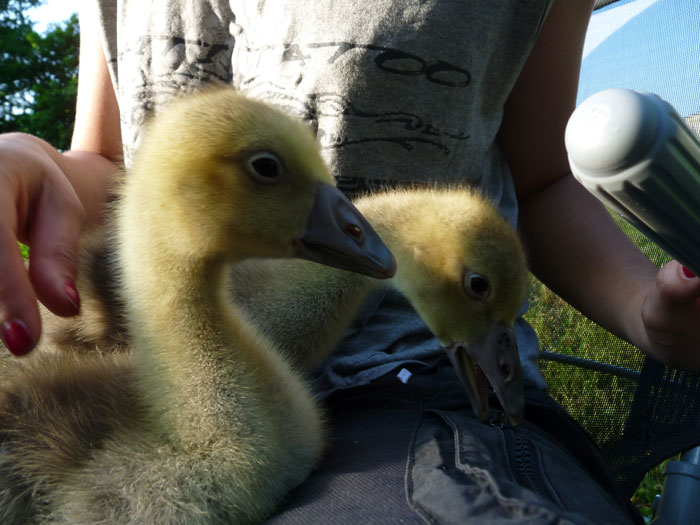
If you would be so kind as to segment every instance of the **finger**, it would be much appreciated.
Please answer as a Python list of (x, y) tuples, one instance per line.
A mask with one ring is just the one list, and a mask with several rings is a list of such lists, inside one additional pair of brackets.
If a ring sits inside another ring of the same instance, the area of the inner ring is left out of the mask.
[(29, 269), (29, 275), (39, 300), (52, 312), (61, 316), (70, 316), (79, 313), (80, 299), (75, 284), (79, 238), (85, 218), (85, 211), (70, 185), (62, 179), (50, 188), (44, 188), (35, 208), (35, 214), (29, 229), (29, 236), (31, 247)]
[(34, 292), (21, 256), (14, 233), (8, 227), (0, 227), (0, 337), (7, 348), (15, 355), (22, 355), (28, 353), (35, 345), (39, 339), (41, 328), (39, 313)]
[(662, 302), (667, 303), (687, 303), (692, 302), (700, 298), (700, 279), (696, 278), (690, 271), (686, 269), (679, 263), (675, 261), (671, 261), (659, 270), (656, 281), (656, 290)]

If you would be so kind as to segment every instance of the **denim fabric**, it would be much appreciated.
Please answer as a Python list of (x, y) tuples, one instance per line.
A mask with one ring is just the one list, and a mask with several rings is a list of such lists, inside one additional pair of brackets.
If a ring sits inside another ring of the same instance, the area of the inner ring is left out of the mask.
[[(331, 444), (317, 472), (288, 496), (286, 505), (268, 523), (281, 524), (478, 523), (540, 524), (547, 523), (602, 524), (632, 523), (639, 520), (615, 493), (601, 468), (599, 456), (586, 439), (577, 440), (574, 445), (581, 453), (581, 462), (548, 433), (527, 419), (515, 429), (501, 424), (502, 414), (497, 407), (492, 410), (490, 424), (478, 421), (473, 415), (450, 367), (440, 364), (429, 370), (419, 367), (405, 386), (393, 373), (367, 386), (335, 392), (327, 401), (330, 408)], [(549, 431), (556, 431), (556, 422), (548, 421)], [(565, 427), (564, 434), (571, 435), (570, 429)], [(543, 414), (538, 408), (533, 414)]]
[[(364, 304), (344, 339), (314, 376), (313, 380), (316, 391), (322, 398), (340, 389), (364, 385), (400, 367), (432, 363), (444, 354), (444, 349), (423, 322), (405, 297), (398, 291), (391, 289), (382, 289), (371, 295)], [(537, 364), (539, 345), (534, 329), (520, 316), (516, 321), (515, 329), (524, 376), (527, 380), (543, 389), (547, 386)], [(519, 315), (524, 314), (529, 305), (526, 301)]]

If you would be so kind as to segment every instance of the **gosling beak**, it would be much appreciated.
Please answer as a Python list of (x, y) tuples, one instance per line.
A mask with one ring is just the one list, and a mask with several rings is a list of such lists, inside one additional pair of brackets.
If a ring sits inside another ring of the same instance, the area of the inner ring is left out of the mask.
[(505, 412), (508, 423), (514, 426), (522, 421), (524, 412), (523, 374), (513, 329), (501, 323), (497, 323), (491, 327), (481, 339), (472, 344), (456, 343), (447, 348), (447, 353), (459, 379), (466, 391), (475, 413), (482, 421), (486, 420), (488, 413), (488, 396), (484, 376), (490, 383)]
[(464, 388), (475, 413), (480, 420), (485, 421), (488, 414), (488, 395), (484, 378), (480, 370), (468, 355), (467, 346), (462, 343), (455, 343), (445, 349), (459, 380)]
[(363, 274), (376, 278), (383, 279), (392, 277), (396, 271), (396, 261), (391, 253), (368, 222), (342, 192), (330, 184), (319, 184), (314, 201), (305, 229), (296, 240), (296, 257)]

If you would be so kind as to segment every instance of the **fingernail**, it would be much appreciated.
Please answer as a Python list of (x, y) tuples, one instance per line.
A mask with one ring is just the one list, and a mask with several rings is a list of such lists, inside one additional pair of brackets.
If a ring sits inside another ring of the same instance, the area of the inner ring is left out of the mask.
[(16, 319), (9, 321), (3, 322), (1, 326), (1, 333), (3, 341), (11, 353), (16, 356), (21, 356), (27, 354), (34, 346), (34, 342), (31, 336), (28, 327), (21, 321)]
[(685, 277), (689, 279), (695, 278), (696, 277), (694, 273), (690, 270), (684, 266), (682, 267), (682, 271)]
[(67, 297), (73, 306), (75, 307), (76, 311), (80, 311), (80, 297), (77, 291), (75, 284), (71, 281), (66, 281), (64, 285), (64, 289)]

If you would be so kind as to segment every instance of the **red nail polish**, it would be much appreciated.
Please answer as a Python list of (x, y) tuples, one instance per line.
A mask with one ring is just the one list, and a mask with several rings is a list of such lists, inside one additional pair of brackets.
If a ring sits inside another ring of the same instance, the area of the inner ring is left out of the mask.
[(80, 311), (80, 297), (77, 291), (75, 284), (71, 281), (66, 281), (64, 284), (64, 289), (67, 297), (73, 306), (75, 307), (76, 311)]
[(11, 353), (16, 356), (21, 356), (27, 354), (34, 346), (34, 342), (30, 334), (28, 327), (21, 321), (16, 319), (2, 323), (1, 330), (2, 339)]
[(688, 278), (691, 279), (697, 276), (690, 270), (684, 266), (683, 265), (682, 270), (683, 274)]

